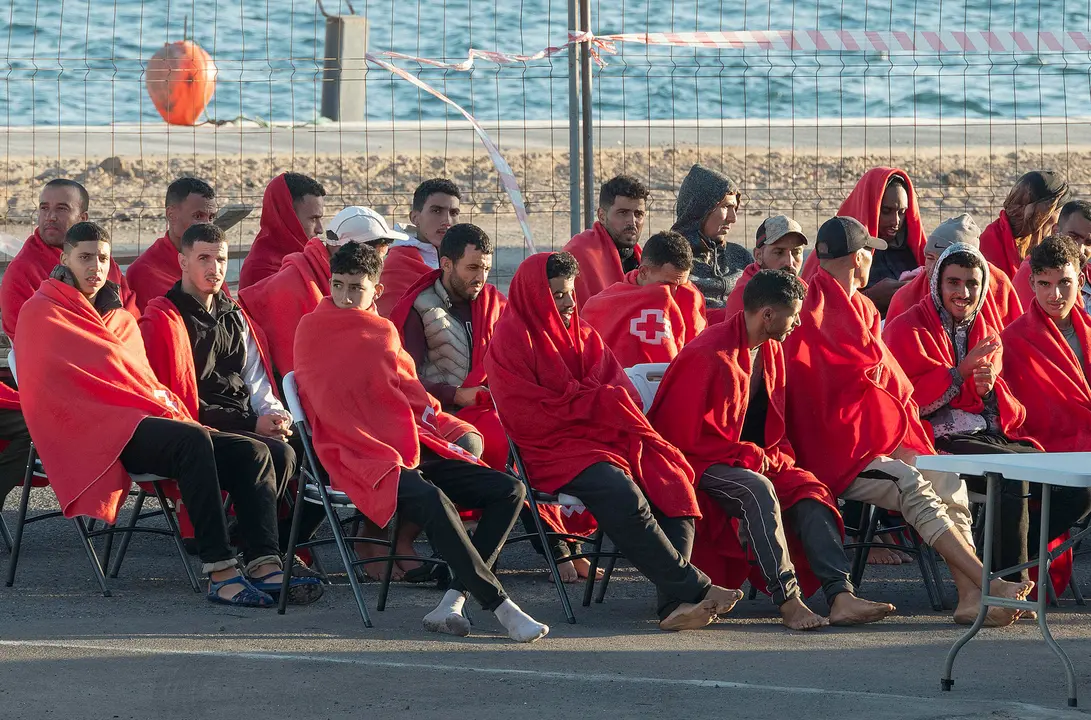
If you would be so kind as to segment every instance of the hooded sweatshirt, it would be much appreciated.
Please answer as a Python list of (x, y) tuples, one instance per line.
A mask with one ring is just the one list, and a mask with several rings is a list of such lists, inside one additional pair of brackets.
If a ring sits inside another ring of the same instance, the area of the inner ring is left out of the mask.
[(692, 249), (694, 262), (689, 281), (704, 295), (711, 323), (723, 318), (713, 317), (711, 311), (720, 310), (722, 315), (727, 299), (745, 268), (754, 261), (751, 252), (742, 246), (728, 241), (721, 245), (701, 234), (701, 227), (706, 217), (726, 195), (739, 192), (738, 185), (727, 176), (696, 163), (681, 183), (676, 203), (676, 223), (670, 228), (686, 237)]

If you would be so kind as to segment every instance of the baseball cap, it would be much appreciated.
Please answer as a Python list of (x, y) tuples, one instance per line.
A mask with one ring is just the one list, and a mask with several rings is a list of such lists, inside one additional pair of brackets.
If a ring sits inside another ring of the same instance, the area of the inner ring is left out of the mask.
[(382, 215), (370, 208), (358, 206), (350, 206), (339, 211), (329, 223), (326, 234), (326, 243), (339, 246), (351, 242), (366, 244), (380, 240), (395, 241), (408, 239), (408, 234), (391, 229)]
[(934, 229), (927, 239), (924, 252), (939, 255), (950, 246), (957, 243), (969, 245), (975, 248), (979, 248), (981, 230), (971, 216), (967, 214), (962, 214), (956, 217), (947, 219)]
[(808, 244), (808, 239), (797, 222), (785, 215), (776, 215), (765, 219), (757, 229), (755, 249), (767, 244), (771, 244), (789, 234), (795, 233), (801, 237), (804, 245)]
[(866, 247), (884, 251), (888, 246), (886, 242), (870, 235), (864, 225), (854, 218), (843, 216), (838, 216), (825, 221), (818, 231), (816, 241), (816, 251), (819, 259), (834, 259), (848, 256)]

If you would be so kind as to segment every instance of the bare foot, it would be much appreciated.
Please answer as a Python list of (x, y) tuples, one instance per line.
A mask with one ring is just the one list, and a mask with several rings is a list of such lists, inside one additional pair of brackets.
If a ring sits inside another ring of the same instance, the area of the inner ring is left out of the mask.
[(860, 598), (849, 592), (842, 592), (834, 597), (829, 618), (829, 624), (836, 626), (849, 626), (870, 623), (880, 621), (897, 609), (891, 604), (868, 601)]
[[(412, 537), (400, 536), (397, 540), (395, 549), (396, 555), (417, 556)], [(396, 563), (396, 569), (401, 571), (403, 577), (405, 573), (422, 566), (422, 562), (411, 560), (398, 560)]]
[[(387, 556), (389, 552), (387, 548), (370, 543), (359, 542), (354, 544), (355, 553), (358, 559), (382, 558)], [(385, 571), (385, 566), (381, 563), (373, 562), (365, 565), (357, 566), (370, 580), (381, 581)], [(404, 573), (395, 562), (391, 572), (391, 581), (399, 581), (403, 579)]]
[(782, 617), (782, 623), (789, 629), (802, 631), (818, 629), (829, 625), (830, 620), (817, 614), (807, 607), (800, 598), (796, 597), (788, 600), (780, 606), (780, 613)]
[[(966, 625), (972, 624), (976, 619), (980, 609), (981, 595), (980, 590), (975, 590), (971, 593), (964, 593), (960, 595), (958, 605), (954, 613), (954, 619), (956, 623)], [(990, 594), (1011, 599), (1024, 600), (1033, 588), (1034, 583), (1029, 581), (1018, 583), (1014, 583), (1002, 580), (994, 580), (990, 587)], [(1020, 614), (1020, 610), (998, 607), (990, 607), (987, 612), (984, 625), (988, 627), (1001, 627), (1013, 624)]]
[(717, 613), (716, 601), (707, 597), (698, 603), (683, 603), (658, 624), (661, 629), (667, 631), (678, 631), (702, 628), (712, 623)]
[(901, 565), (903, 562), (900, 556), (896, 551), (886, 548), (871, 548), (868, 555), (867, 564), (872, 565)]
[[(586, 579), (590, 571), (591, 565), (590, 561), (586, 558), (581, 558), (571, 561), (571, 564), (575, 569), (579, 578)], [(604, 570), (601, 568), (596, 568), (596, 580), (602, 579), (604, 575)]]
[[(573, 584), (579, 582), (580, 576), (577, 570), (574, 566), (573, 561), (566, 560), (557, 562), (557, 568), (561, 581), (566, 584)], [(547, 572), (547, 578), (550, 582), (554, 582), (554, 578), (551, 572)]]
[(713, 585), (705, 596), (705, 600), (712, 600), (715, 604), (716, 615), (725, 615), (731, 611), (737, 602), (743, 598), (743, 594), (741, 590), (735, 589), (730, 589), (715, 585)]

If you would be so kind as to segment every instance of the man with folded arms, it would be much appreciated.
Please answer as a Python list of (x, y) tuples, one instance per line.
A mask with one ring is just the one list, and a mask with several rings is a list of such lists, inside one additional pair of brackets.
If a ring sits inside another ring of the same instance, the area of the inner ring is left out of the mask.
[[(913, 465), (917, 456), (936, 453), (913, 398), (913, 386), (881, 338), (879, 312), (860, 290), (867, 286), (874, 251), (885, 249), (886, 242), (872, 236), (855, 218), (835, 217), (823, 224), (816, 239), (816, 253), (821, 265), (809, 283), (799, 326), (785, 344), (787, 367), (787, 429), (799, 465), (813, 473), (837, 497), (869, 503), (899, 513), (947, 561), (960, 593), (954, 616), (956, 623), (972, 623), (980, 605), (982, 567), (974, 552), (966, 488), (955, 474), (918, 471)], [(1023, 600), (1034, 585), (1030, 582), (1014, 583), (997, 579), (990, 586), (990, 594)], [(1011, 624), (1019, 614), (1014, 610), (992, 607), (987, 621), (993, 625)]]
[(517, 270), (510, 286), (509, 304), (496, 329), (485, 365), (503, 425), (522, 454), (532, 486), (547, 493), (564, 493), (579, 497), (617, 547), (657, 588), (660, 627), (665, 630), (697, 629), (732, 609), (742, 593), (716, 586), (688, 561), (693, 542), (694, 518), (700, 516), (693, 485), (693, 472), (680, 452), (657, 435), (640, 410), (638, 396), (621, 367), (595, 331), (582, 323), (575, 309), (574, 282), (579, 267), (571, 253), (539, 253), (526, 259)]
[[(1058, 222), (1053, 227), (1052, 235), (1063, 235), (1069, 237), (1080, 250), (1082, 261), (1080, 272), (1080, 291), (1078, 301), (1085, 309), (1091, 308), (1091, 202), (1083, 200), (1073, 200), (1064, 204), (1060, 211)], [(1029, 309), (1035, 301), (1035, 292), (1031, 279), (1030, 255), (1021, 263), (1012, 281), (1025, 309)]]
[(756, 234), (754, 254), (755, 262), (746, 267), (728, 298), (726, 305), (726, 317), (730, 318), (734, 314), (743, 310), (743, 293), (748, 282), (755, 274), (764, 269), (775, 270), (787, 270), (798, 276), (802, 270), (804, 248), (809, 242), (798, 223), (786, 215), (775, 215), (764, 220), (758, 228)]
[(323, 186), (311, 177), (296, 172), (286, 172), (273, 179), (267, 186), (263, 197), (259, 230), (242, 265), (239, 281), (240, 291), (276, 273), (286, 255), (302, 251), (310, 239), (320, 237), (323, 231), (324, 199), (326, 192)]
[[(698, 524), (694, 556), (706, 570), (721, 564), (748, 567), (730, 519), (737, 519), (748, 539), (748, 547), (754, 552), (763, 583), (780, 610), (785, 627), (807, 631), (827, 625), (852, 625), (882, 620), (895, 607), (856, 598), (850, 579), (850, 563), (840, 542), (844, 531), (835, 496), (812, 474), (795, 466), (792, 448), (785, 435), (784, 412), (785, 367), (781, 342), (796, 328), (806, 288), (790, 270), (763, 270), (752, 277), (745, 290), (743, 311), (712, 327), (681, 351), (671, 364), (659, 388), (648, 418), (664, 437), (682, 451), (698, 475), (702, 514)], [(820, 585), (831, 610), (828, 619), (813, 613), (802, 601), (800, 585)], [(800, 561), (800, 578), (789, 556), (789, 544)], [(785, 519), (792, 535), (785, 533)]]
[(622, 365), (628, 367), (643, 363), (669, 363), (686, 344), (694, 339), (706, 326), (703, 295), (687, 281), (693, 260), (688, 241), (678, 233), (664, 231), (651, 236), (644, 246), (639, 267), (628, 272), (623, 279), (591, 298), (581, 310), (583, 320), (597, 331)]
[[(132, 484), (130, 474), (152, 474), (175, 480), (194, 526), (199, 555), (209, 579), (209, 601), (237, 606), (272, 607), (283, 577), (277, 534), (275, 474), (269, 451), (263, 442), (206, 428), (194, 421), (184, 401), (159, 382), (149, 365), (135, 318), (122, 308), (117, 286), (107, 280), (111, 251), (109, 235), (96, 223), (80, 222), (68, 230), (60, 264), (25, 305), (19, 323), (25, 334), (15, 350), (27, 422), (65, 517), (88, 516), (113, 524)], [(244, 543), (245, 575), (241, 573), (229, 540), (221, 493), (230, 492)], [(292, 578), (293, 587), (317, 582), (315, 578)]]
[[(374, 299), (382, 293), (380, 256), (370, 247), (349, 242), (331, 258), (332, 293), (300, 322), (296, 344), (296, 376), (303, 406), (312, 427), (315, 451), (336, 489), (346, 492), (360, 511), (373, 522), (384, 527), (398, 511), (402, 519), (423, 527), (436, 550), (445, 559), (456, 578), (437, 607), (423, 619), (429, 631), (465, 636), (471, 628), (462, 611), (467, 591), (497, 617), (512, 639), (530, 643), (546, 635), (549, 628), (530, 617), (508, 598), (491, 569), (525, 500), (523, 485), (512, 476), (487, 468), (462, 448), (481, 443), (473, 428), (441, 410), (439, 403), (425, 391), (415, 372), (413, 361), (401, 346), (395, 326), (374, 311)], [(456, 505), (483, 510), (471, 542), (458, 516)]]

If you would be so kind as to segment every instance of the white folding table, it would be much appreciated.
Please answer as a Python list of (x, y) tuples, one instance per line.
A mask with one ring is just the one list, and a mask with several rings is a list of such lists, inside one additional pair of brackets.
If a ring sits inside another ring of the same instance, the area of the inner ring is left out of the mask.
[[(942, 690), (949, 691), (954, 683), (952, 672), (955, 659), (961, 648), (975, 636), (984, 624), (988, 606), (1037, 611), (1039, 629), (1046, 643), (1062, 661), (1066, 675), (1069, 706), (1076, 707), (1077, 701), (1075, 674), (1069, 657), (1053, 638), (1047, 623), (1048, 591), (1040, 586), (1036, 602), (989, 596), (988, 589), (992, 580), (1037, 564), (1039, 584), (1049, 582), (1049, 566), (1053, 560), (1081, 539), (1089, 530), (1079, 533), (1051, 552), (1047, 551), (1051, 486), (1091, 488), (1091, 453), (1035, 453), (1029, 454), (954, 455), (919, 456), (916, 463), (918, 469), (956, 473), (961, 476), (980, 477), (986, 479), (987, 487), (983, 557), (982, 598), (978, 615), (973, 625), (953, 646), (947, 656), (941, 684)], [(992, 546), (995, 506), (1003, 479), (1042, 484), (1043, 493), (1040, 506), (1041, 522), (1038, 560), (1024, 565), (992, 572)]]

